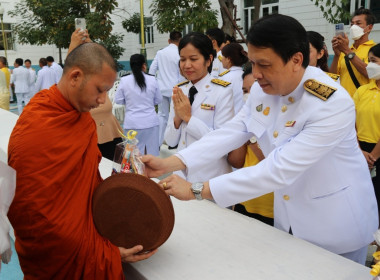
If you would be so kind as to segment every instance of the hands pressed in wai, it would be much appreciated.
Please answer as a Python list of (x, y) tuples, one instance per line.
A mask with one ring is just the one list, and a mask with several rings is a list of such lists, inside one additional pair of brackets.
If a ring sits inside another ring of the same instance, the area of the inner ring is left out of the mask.
[(176, 121), (183, 122), (181, 121), (189, 122), (189, 121), (191, 117), (191, 107), (189, 99), (183, 92), (181, 88), (177, 87), (173, 87), (173, 93), (172, 97), (175, 113), (175, 121)]
[(143, 246), (139, 245), (137, 245), (132, 248), (128, 249), (120, 247), (119, 248), (122, 262), (125, 262), (132, 263), (147, 259), (153, 255), (157, 252), (157, 249), (149, 252), (143, 253), (140, 252), (143, 250)]

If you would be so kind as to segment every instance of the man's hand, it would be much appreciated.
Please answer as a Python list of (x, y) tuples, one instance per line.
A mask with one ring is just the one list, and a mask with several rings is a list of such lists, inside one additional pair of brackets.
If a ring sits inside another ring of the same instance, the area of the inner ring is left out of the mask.
[(365, 156), (369, 169), (372, 169), (374, 166), (374, 164), (376, 160), (371, 154), (365, 151), (362, 151), (364, 156)]
[(132, 263), (147, 259), (153, 255), (157, 252), (157, 249), (149, 252), (139, 253), (140, 252), (143, 250), (143, 246), (139, 245), (135, 246), (135, 247), (128, 249), (121, 247), (117, 247), (119, 248), (122, 262), (125, 262)]
[(332, 46), (335, 56), (340, 56), (340, 52), (341, 53), (339, 49), (338, 48), (338, 39), (336, 35), (335, 38), (334, 36), (332, 40), (331, 43), (332, 41)]
[(175, 116), (182, 120), (188, 123), (191, 117), (191, 107), (190, 102), (187, 96), (183, 93), (182, 89), (175, 87), (173, 90), (173, 96), (172, 94), (173, 103), (175, 111)]
[(171, 175), (159, 182), (159, 185), (164, 189), (167, 194), (175, 197), (180, 200), (190, 200), (195, 199), (195, 197), (191, 189), (191, 187), (192, 183), (188, 182), (182, 178), (177, 175), (173, 174), (174, 175)]
[(345, 54), (352, 52), (352, 51), (349, 46), (349, 39), (346, 34), (341, 34), (343, 35), (335, 36), (333, 39), (333, 49), (335, 54), (336, 54), (335, 50), (336, 48), (339, 52), (343, 52)]
[(164, 165), (164, 159), (150, 155), (145, 155), (141, 157), (142, 162), (145, 164), (145, 168), (146, 176), (150, 178), (155, 178), (165, 174)]

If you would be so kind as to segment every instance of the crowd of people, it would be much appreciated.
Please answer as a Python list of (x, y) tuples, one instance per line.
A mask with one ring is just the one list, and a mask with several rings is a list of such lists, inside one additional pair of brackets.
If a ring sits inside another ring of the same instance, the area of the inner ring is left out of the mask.
[(0, 55), (0, 68), (5, 76), (5, 83), (0, 81), (1, 94), (0, 95), (0, 108), (7, 110), (9, 110), (10, 102), (14, 102), (14, 95), (16, 96), (18, 112), (19, 116), (22, 112), (24, 107), (28, 104), (30, 100), (35, 94), (43, 89), (48, 89), (53, 85), (58, 83), (62, 75), (63, 68), (58, 63), (54, 62), (54, 58), (51, 56), (44, 58), (40, 58), (39, 63), (40, 70), (36, 73), (35, 69), (33, 69), (31, 60), (27, 59), (17, 58), (14, 63), (14, 68), (10, 69), (6, 58)]
[[(347, 34), (336, 35), (331, 41), (335, 56), (329, 67), (327, 48), (323, 36), (313, 31), (307, 31), (296, 19), (283, 15), (270, 15), (258, 20), (248, 32), (247, 40), (248, 52), (219, 28), (212, 28), (203, 33), (193, 32), (184, 36), (178, 31), (171, 32), (167, 47), (157, 52), (148, 74), (146, 57), (138, 54), (132, 55), (130, 61), (132, 73), (121, 78), (114, 101), (126, 107), (124, 130), (137, 130), (140, 150), (148, 177), (157, 177), (170, 172), (175, 172), (159, 183), (168, 194), (182, 200), (207, 199), (268, 224), (364, 265), (368, 247), (379, 224), (379, 180), (377, 175), (380, 153), (380, 47), (368, 38), (376, 19), (368, 9), (358, 9), (351, 19), (350, 37), (355, 42), (350, 46)], [(18, 171), (16, 194), (8, 215), (16, 234), (16, 248), (25, 277), (50, 279), (58, 273), (64, 278), (77, 279), (96, 275), (100, 279), (123, 279), (120, 261), (132, 262), (146, 259), (156, 252), (138, 254), (143, 249), (139, 244), (132, 248), (118, 248), (99, 236), (94, 227), (91, 214), (91, 195), (101, 180), (98, 169), (103, 143), (112, 148), (121, 140), (117, 133), (121, 126), (114, 123), (112, 136), (104, 138), (99, 126), (105, 125), (93, 111), (103, 107), (109, 117), (111, 104), (107, 94), (116, 79), (116, 64), (105, 48), (89, 40), (88, 34), (77, 30), (73, 34), (68, 56), (63, 71), (48, 58), (40, 58), (40, 69), (32, 91), (31, 71), (23, 67), (23, 59), (16, 59), (13, 74), (3, 70), (7, 63), (0, 56), (1, 80), (14, 84), (17, 99), (28, 103), (31, 95), (38, 91), (22, 114), (10, 138), (9, 151), (9, 165)], [(158, 156), (162, 142), (178, 149), (174, 155), (164, 159)], [(45, 81), (53, 83), (45, 88)], [(25, 161), (25, 156), (35, 160)]]

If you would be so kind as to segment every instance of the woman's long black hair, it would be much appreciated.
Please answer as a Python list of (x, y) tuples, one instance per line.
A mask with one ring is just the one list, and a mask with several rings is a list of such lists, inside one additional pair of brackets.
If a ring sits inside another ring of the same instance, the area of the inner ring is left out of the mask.
[(142, 70), (143, 65), (147, 63), (146, 62), (144, 55), (140, 54), (133, 54), (130, 58), (130, 66), (135, 79), (138, 86), (143, 90), (146, 88), (145, 78), (143, 73)]

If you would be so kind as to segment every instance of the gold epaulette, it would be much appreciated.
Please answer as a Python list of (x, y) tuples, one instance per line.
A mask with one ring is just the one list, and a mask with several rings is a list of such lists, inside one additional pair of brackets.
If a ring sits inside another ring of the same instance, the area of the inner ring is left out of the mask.
[(226, 70), (218, 75), (220, 76), (220, 77), (230, 72), (229, 68), (228, 70)]
[(176, 85), (178, 87), (188, 84), (190, 81), (186, 80), (187, 81), (184, 81)]
[(324, 84), (313, 79), (309, 79), (305, 81), (304, 85), (304, 89), (310, 93), (325, 101), (334, 93), (337, 89), (328, 85)]
[(217, 79), (212, 79), (211, 82), (215, 84), (222, 85), (220, 86), (226, 87), (232, 83), (223, 80)]
[(332, 73), (326, 72), (325, 73), (329, 76), (331, 76), (329, 77), (336, 81), (340, 78), (340, 75)]
[(221, 63), (223, 56), (219, 55), (218, 58)]

